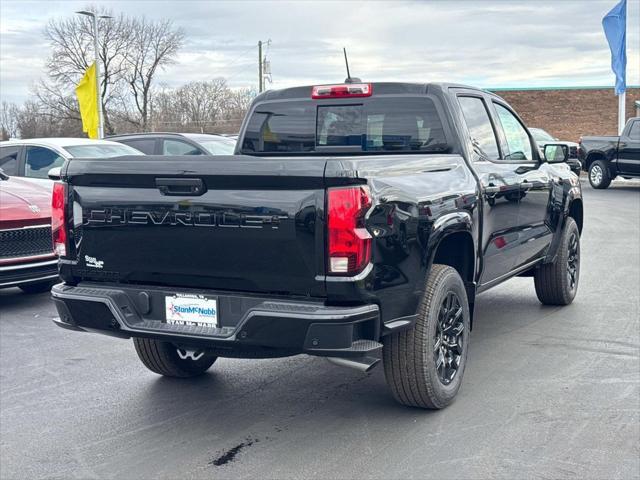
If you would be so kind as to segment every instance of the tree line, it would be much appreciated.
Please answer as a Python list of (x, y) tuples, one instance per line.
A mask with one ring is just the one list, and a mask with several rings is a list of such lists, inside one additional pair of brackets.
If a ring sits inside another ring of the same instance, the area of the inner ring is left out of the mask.
[[(172, 20), (151, 20), (144, 18), (133, 18), (123, 14), (115, 15), (109, 10), (92, 8), (94, 13), (111, 17), (99, 20), (99, 63), (105, 134), (152, 131), (171, 131), (213, 133), (237, 133), (243, 117), (256, 92), (252, 89), (231, 89), (223, 78), (190, 82), (176, 89), (157, 84), (157, 74), (166, 67), (176, 62), (177, 55), (184, 43), (185, 36), (183, 30), (174, 26)], [(46, 76), (35, 85), (29, 98), (20, 106), (4, 101), (0, 106), (0, 135), (5, 139), (19, 136), (23, 138), (66, 136), (84, 136), (74, 88), (94, 60), (91, 17), (75, 16), (70, 18), (50, 20), (43, 31), (52, 49), (46, 63)]]

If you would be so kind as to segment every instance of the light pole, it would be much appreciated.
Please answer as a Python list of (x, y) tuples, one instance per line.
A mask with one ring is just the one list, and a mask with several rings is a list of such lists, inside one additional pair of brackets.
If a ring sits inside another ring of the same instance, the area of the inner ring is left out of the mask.
[(99, 62), (98, 39), (98, 33), (97, 18), (106, 19), (113, 18), (106, 15), (97, 15), (93, 12), (87, 11), (76, 11), (77, 14), (88, 16), (92, 18), (94, 50), (95, 58), (96, 85), (98, 108), (99, 121), (98, 126), (98, 138), (101, 139), (104, 137), (104, 124), (102, 104), (102, 98), (100, 86), (100, 73)]
[(263, 69), (262, 48), (262, 41), (258, 41), (258, 59), (259, 60), (258, 67), (259, 85), (258, 83), (258, 93), (262, 93), (263, 89)]

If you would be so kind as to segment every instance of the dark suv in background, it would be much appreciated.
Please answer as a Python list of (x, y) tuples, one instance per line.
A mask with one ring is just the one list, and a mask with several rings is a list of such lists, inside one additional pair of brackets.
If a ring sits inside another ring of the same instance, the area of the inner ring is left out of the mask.
[(148, 155), (230, 155), (234, 152), (236, 141), (232, 138), (220, 135), (189, 133), (155, 133), (141, 133), (111, 136), (109, 140), (128, 145)]

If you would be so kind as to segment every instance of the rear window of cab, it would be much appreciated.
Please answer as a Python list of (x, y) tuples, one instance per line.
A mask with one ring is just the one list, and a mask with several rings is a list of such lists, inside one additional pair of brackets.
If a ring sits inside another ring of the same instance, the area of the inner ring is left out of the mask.
[(342, 102), (336, 105), (326, 101), (295, 100), (271, 102), (258, 105), (253, 112), (247, 124), (241, 151), (246, 154), (293, 154), (315, 152), (321, 153), (342, 152), (352, 153), (365, 152), (409, 153), (448, 152), (448, 146), (441, 119), (432, 99), (424, 97), (374, 97), (364, 101)]

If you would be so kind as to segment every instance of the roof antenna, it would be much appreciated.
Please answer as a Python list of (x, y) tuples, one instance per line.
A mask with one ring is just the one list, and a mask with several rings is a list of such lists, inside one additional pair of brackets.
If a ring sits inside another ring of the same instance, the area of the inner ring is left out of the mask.
[(351, 77), (349, 69), (349, 67), (346, 49), (347, 48), (343, 47), (343, 50), (345, 62), (347, 73), (347, 78), (345, 79), (345, 83), (348, 84), (358, 83), (362, 81), (359, 78), (355, 77)]

